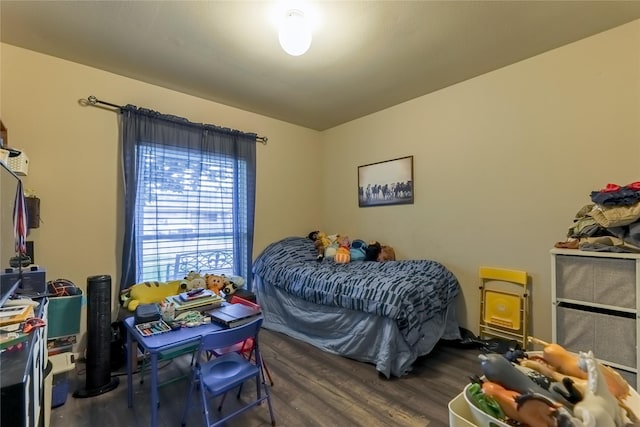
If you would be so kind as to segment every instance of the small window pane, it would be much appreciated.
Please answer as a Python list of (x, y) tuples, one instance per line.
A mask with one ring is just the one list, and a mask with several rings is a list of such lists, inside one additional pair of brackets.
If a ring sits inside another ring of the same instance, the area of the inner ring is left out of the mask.
[(234, 274), (234, 233), (246, 233), (246, 220), (237, 220), (247, 216), (234, 211), (244, 209), (241, 203), (233, 203), (239, 198), (234, 192), (234, 184), (237, 179), (241, 188), (246, 188), (246, 168), (243, 162), (221, 155), (205, 156), (200, 152), (183, 148), (154, 146), (142, 144), (138, 146), (137, 154), (139, 170), (135, 226), (138, 266), (138, 281), (163, 281), (183, 278), (191, 270), (203, 273)]

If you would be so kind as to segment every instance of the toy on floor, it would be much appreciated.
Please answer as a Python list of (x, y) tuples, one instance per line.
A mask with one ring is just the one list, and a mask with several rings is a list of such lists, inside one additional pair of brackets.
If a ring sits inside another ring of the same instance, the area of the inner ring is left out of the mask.
[(574, 417), (580, 420), (584, 425), (605, 426), (613, 425), (618, 426), (626, 425), (627, 421), (623, 412), (615, 397), (610, 393), (605, 377), (601, 368), (595, 358), (592, 351), (579, 353), (579, 367), (588, 374), (587, 389), (581, 401), (575, 405), (573, 411)]
[[(499, 353), (480, 355), (483, 378), (473, 377), (472, 381), (481, 385), (485, 396), (496, 400), (507, 419), (531, 427), (614, 427), (639, 426), (640, 422), (634, 409), (637, 405), (637, 400), (625, 400), (633, 397), (629, 385), (615, 370), (599, 362), (591, 351), (574, 354), (557, 343), (548, 343), (529, 336), (529, 342), (545, 346), (541, 354), (524, 352), (517, 362), (518, 368)], [(494, 411), (487, 410), (474, 395), (468, 393), (469, 397), (480, 410), (499, 419), (506, 419), (496, 416)], [(542, 383), (537, 380), (540, 374), (546, 380)]]

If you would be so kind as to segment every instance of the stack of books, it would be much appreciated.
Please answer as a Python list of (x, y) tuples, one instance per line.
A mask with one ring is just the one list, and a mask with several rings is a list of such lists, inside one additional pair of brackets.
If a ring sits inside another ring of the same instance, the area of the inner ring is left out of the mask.
[(14, 306), (10, 306), (0, 307), (0, 326), (3, 326), (21, 323), (29, 318), (34, 317), (34, 310), (32, 305), (18, 305)]
[(230, 304), (226, 303), (218, 308), (206, 312), (211, 317), (211, 321), (229, 328), (237, 327), (250, 322), (261, 315), (261, 309), (257, 304), (247, 303), (249, 304), (241, 303)]
[(171, 304), (175, 307), (176, 316), (187, 311), (197, 311), (202, 312), (214, 309), (220, 306), (224, 300), (224, 299), (208, 289), (198, 289), (197, 292), (191, 291), (182, 293), (174, 296), (170, 296), (166, 298), (166, 303)]
[(23, 322), (32, 317), (34, 317), (34, 310), (32, 305), (17, 305), (15, 306), (8, 306), (0, 307), (0, 350), (8, 349), (28, 339), (29, 333), (23, 332)]

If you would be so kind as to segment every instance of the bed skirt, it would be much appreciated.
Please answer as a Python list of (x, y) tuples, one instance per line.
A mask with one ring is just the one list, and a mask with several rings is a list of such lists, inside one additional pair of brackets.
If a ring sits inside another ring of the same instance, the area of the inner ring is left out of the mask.
[(411, 348), (402, 335), (396, 323), (393, 319), (333, 306), (318, 305), (293, 296), (276, 287), (265, 285), (259, 276), (255, 274), (253, 285), (259, 303), (262, 308), (264, 319), (263, 326), (267, 329), (279, 332), (308, 343), (325, 351), (375, 365), (376, 370), (388, 378), (392, 376), (400, 377), (407, 374), (418, 357), (429, 353), (440, 339), (452, 340), (461, 338), (455, 311), (455, 304), (450, 304), (445, 312), (439, 316), (435, 316), (421, 327), (422, 338)]

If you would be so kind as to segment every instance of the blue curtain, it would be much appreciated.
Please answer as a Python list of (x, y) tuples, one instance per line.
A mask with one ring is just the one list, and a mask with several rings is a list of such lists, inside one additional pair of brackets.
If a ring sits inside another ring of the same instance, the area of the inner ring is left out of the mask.
[[(143, 278), (162, 279), (143, 269), (155, 262), (160, 263), (167, 239), (176, 239), (174, 233), (193, 238), (185, 250), (194, 251), (204, 250), (205, 233), (210, 238), (219, 238), (222, 232), (212, 233), (212, 223), (221, 224), (214, 227), (226, 230), (228, 248), (233, 248), (233, 274), (244, 277), (249, 290), (251, 286), (256, 169), (256, 135), (208, 124), (192, 123), (186, 119), (128, 105), (122, 109), (122, 133), (125, 219), (120, 289), (125, 289)], [(176, 200), (189, 207), (189, 212), (181, 214), (175, 214)], [(213, 208), (224, 206), (225, 214), (216, 214)], [(201, 219), (202, 212), (208, 212), (209, 219)], [(161, 198), (166, 201), (163, 208), (159, 208)], [(181, 220), (179, 227), (175, 225), (176, 218)], [(158, 273), (165, 267), (158, 265)]]

